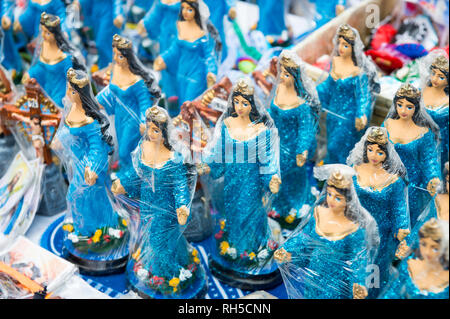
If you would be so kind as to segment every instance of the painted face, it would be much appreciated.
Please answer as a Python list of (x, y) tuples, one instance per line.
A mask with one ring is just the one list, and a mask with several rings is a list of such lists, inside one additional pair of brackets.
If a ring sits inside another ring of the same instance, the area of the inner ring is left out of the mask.
[(433, 87), (438, 88), (443, 88), (447, 86), (447, 79), (444, 73), (443, 72), (437, 69), (433, 68), (431, 70), (430, 81)]
[(42, 29), (41, 34), (42, 32), (42, 36), (44, 40), (45, 41), (49, 42), (53, 42), (55, 41), (55, 37), (53, 33), (48, 30), (48, 28), (43, 25), (41, 25)]
[(32, 124), (36, 127), (38, 127), (41, 125), (39, 123), (39, 119), (35, 118), (32, 120)]
[(352, 55), (352, 48), (351, 44), (347, 42), (344, 38), (340, 37), (338, 40), (338, 44), (339, 56), (346, 58)]
[(328, 207), (333, 211), (341, 211), (345, 209), (346, 205), (346, 200), (345, 196), (341, 194), (333, 187), (327, 187), (327, 195), (326, 199)]
[(368, 160), (372, 165), (377, 166), (382, 164), (386, 158), (386, 153), (376, 144), (369, 144), (367, 147), (367, 156)]
[(67, 87), (66, 92), (66, 96), (69, 100), (70, 102), (78, 104), (81, 103), (81, 100), (77, 91), (73, 89), (70, 83), (67, 83), (66, 86)]
[(405, 99), (399, 99), (396, 106), (397, 112), (401, 119), (408, 120), (412, 118), (414, 114), (415, 109), (415, 105), (407, 100)]
[(195, 9), (185, 2), (183, 2), (181, 6), (182, 8), (182, 15), (184, 19), (184, 20), (189, 21), (193, 20), (195, 16)]
[(419, 247), (421, 256), (423, 257), (426, 262), (430, 263), (434, 263), (438, 261), (439, 259), (439, 254), (440, 244), (430, 238), (421, 238), (420, 241), (420, 245)]
[(288, 86), (293, 85), (294, 78), (293, 77), (286, 69), (286, 68), (282, 66), (281, 68), (281, 72), (280, 79), (282, 83)]
[(250, 102), (243, 97), (238, 95), (233, 98), (233, 102), (235, 110), (239, 117), (249, 117), (249, 115), (251, 111), (251, 106)]
[(127, 66), (128, 64), (126, 57), (115, 47), (113, 47), (113, 56), (114, 62), (121, 66)]
[(163, 137), (161, 129), (152, 122), (147, 122), (147, 135), (150, 141), (153, 142), (158, 142), (158, 143), (163, 141)]

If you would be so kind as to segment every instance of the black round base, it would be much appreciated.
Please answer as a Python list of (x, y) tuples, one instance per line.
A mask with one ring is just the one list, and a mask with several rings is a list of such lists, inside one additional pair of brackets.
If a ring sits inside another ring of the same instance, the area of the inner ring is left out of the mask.
[[(128, 289), (134, 292), (140, 297), (144, 299), (155, 299), (147, 294), (141, 290), (137, 288), (132, 284), (129, 281), (127, 284)], [(207, 285), (205, 281), (205, 284), (199, 292), (193, 297), (190, 299), (204, 299), (205, 296), (207, 292)]]
[(117, 274), (122, 273), (125, 271), (128, 259), (128, 255), (119, 259), (106, 261), (96, 261), (84, 259), (67, 252), (65, 257), (69, 261), (75, 264), (79, 267), (80, 274), (84, 275), (93, 276), (100, 276)]
[(222, 282), (230, 286), (244, 290), (265, 290), (273, 288), (281, 284), (282, 282), (282, 278), (280, 273), (278, 269), (273, 272), (268, 274), (254, 275), (245, 274), (228, 269), (225, 268), (212, 259), (209, 259), (209, 267), (212, 275)]

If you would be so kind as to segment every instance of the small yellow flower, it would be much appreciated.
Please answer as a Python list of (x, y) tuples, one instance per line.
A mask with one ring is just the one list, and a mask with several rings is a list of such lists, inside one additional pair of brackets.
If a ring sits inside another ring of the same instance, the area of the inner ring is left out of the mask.
[(97, 64), (93, 64), (95, 65), (92, 65), (91, 69), (91, 73), (93, 73), (99, 70), (99, 68)]
[(169, 281), (169, 286), (174, 287), (174, 289), (175, 287), (174, 292), (176, 288), (179, 284), (180, 282), (180, 279), (178, 278), (174, 278)]
[(198, 251), (194, 248), (192, 252), (192, 256), (196, 257), (197, 255), (198, 257)]
[(194, 257), (194, 262), (198, 264), (200, 264), (200, 259), (198, 257)]
[(256, 256), (257, 255), (253, 252), (252, 251), (249, 255), (250, 260), (253, 260)]
[(222, 243), (221, 241), (220, 248), (221, 251), (220, 252), (221, 255), (225, 255), (225, 254), (227, 251), (229, 247), (229, 246), (228, 242), (223, 241)]
[(220, 228), (222, 231), (225, 227), (225, 220), (221, 220), (220, 223)]
[(96, 231), (93, 237), (92, 236), (92, 241), (95, 243), (99, 242), (100, 238), (102, 234), (102, 231), (100, 229), (96, 230)]
[(127, 221), (124, 219), (122, 219), (122, 222), (123, 226), (127, 227)]
[(140, 256), (141, 252), (141, 248), (140, 247), (137, 251), (136, 249), (136, 252), (132, 254), (133, 259), (138, 260)]
[(292, 215), (290, 215), (286, 217), (285, 220), (286, 222), (290, 224), (293, 223), (294, 219), (295, 221), (295, 217)]
[(74, 229), (72, 224), (67, 224), (63, 225), (62, 229), (63, 227), (63, 231), (64, 230), (68, 232), (73, 232)]

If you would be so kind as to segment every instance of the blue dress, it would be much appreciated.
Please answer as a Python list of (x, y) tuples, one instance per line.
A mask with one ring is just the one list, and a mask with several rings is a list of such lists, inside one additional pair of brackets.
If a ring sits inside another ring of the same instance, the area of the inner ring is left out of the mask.
[[(108, 227), (126, 232), (121, 223), (118, 215), (114, 210), (107, 192), (107, 188), (110, 183), (108, 172), (108, 153), (111, 147), (103, 141), (98, 121), (94, 119), (92, 123), (77, 127), (71, 127), (64, 123), (57, 133), (57, 137), (65, 149), (65, 153), (69, 154), (70, 158), (65, 159), (67, 167), (72, 173), (67, 195), (68, 211), (72, 214), (74, 233), (80, 236), (92, 237), (98, 229), (103, 229), (103, 235), (108, 234)], [(111, 249), (96, 253), (90, 248), (82, 250), (68, 238), (68, 233), (65, 237), (64, 245), (71, 253), (87, 259), (102, 260), (118, 259), (127, 255), (128, 251), (126, 247), (126, 236), (122, 236), (118, 241), (110, 243), (114, 244)], [(94, 185), (90, 186), (84, 181), (85, 167), (89, 167), (98, 177)], [(102, 242), (108, 247), (107, 242)]]
[(201, 95), (207, 88), (207, 73), (217, 74), (217, 59), (214, 48), (215, 43), (213, 38), (206, 35), (192, 42), (179, 39), (178, 35), (172, 42), (171, 47), (160, 55), (165, 62), (168, 72), (176, 73), (176, 80), (175, 87), (178, 98), (178, 103), (180, 106), (187, 101), (192, 101)]
[[(389, 272), (397, 247), (400, 243), (397, 238), (398, 231), (401, 229), (410, 229), (410, 218), (407, 203), (407, 189), (405, 183), (402, 178), (396, 177), (396, 180), (389, 185), (380, 190), (369, 187), (361, 187), (358, 181), (358, 177), (354, 176), (353, 181), (357, 195), (362, 206), (373, 216), (377, 223), (380, 239), (380, 243), (377, 256), (374, 263), (378, 265), (380, 272), (380, 288), (383, 288), (389, 280)], [(379, 289), (372, 289), (371, 294), (379, 294)]]
[[(269, 112), (277, 127), (280, 138), (280, 162), (281, 178), (282, 182), (279, 193), (275, 195), (272, 207), (272, 211), (269, 216), (272, 214), (282, 227), (293, 229), (297, 224), (303, 212), (307, 213), (314, 202), (315, 198), (312, 194), (306, 164), (301, 167), (297, 166), (296, 161), (297, 154), (301, 154), (305, 151), (308, 151), (308, 158), (313, 158), (316, 145), (316, 136), (318, 127), (317, 118), (310, 106), (306, 103), (300, 105), (294, 108), (286, 110), (281, 109), (276, 105), (274, 100), (272, 100)], [(295, 211), (295, 220), (285, 220), (293, 208)]]
[(144, 81), (141, 79), (124, 90), (112, 83), (111, 83), (96, 96), (99, 104), (103, 106), (109, 115), (115, 115), (115, 128), (118, 142), (119, 158), (119, 163), (121, 168), (131, 165), (131, 152), (135, 150), (141, 138), (139, 127), (141, 123), (145, 123), (145, 113), (148, 108), (152, 106), (152, 97)]
[[(9, 30), (2, 30), (4, 35), (3, 40), (3, 50), (0, 54), (0, 61), (4, 67), (8, 70), (13, 69), (20, 73), (22, 69), (22, 61), (20, 56), (15, 42), (13, 37), (13, 33), (12, 29), (14, 21), (14, 11), (13, 13), (14, 5), (14, 0), (0, 0), (0, 19), (4, 16), (8, 17), (11, 21), (11, 25)], [(3, 61), (1, 61), (1, 55), (3, 55)]]
[(38, 59), (36, 63), (29, 68), (28, 73), (31, 78), (35, 78), (38, 83), (49, 97), (55, 102), (58, 107), (63, 108), (63, 99), (66, 93), (66, 76), (68, 69), (72, 67), (72, 56), (67, 53), (65, 58), (59, 62), (55, 64), (48, 64)]
[(408, 268), (408, 260), (416, 258), (414, 254), (409, 257), (401, 262), (398, 268), (399, 273), (397, 278), (391, 282), (389, 286), (383, 293), (379, 298), (386, 299), (449, 299), (449, 288), (447, 283), (446, 287), (442, 287), (442, 291), (436, 293), (423, 290), (421, 290), (416, 286), (411, 277)]
[(100, 69), (106, 67), (112, 60), (112, 39), (114, 34), (119, 34), (120, 30), (113, 24), (113, 21), (119, 14), (126, 18), (123, 10), (123, 0), (79, 0), (84, 18), (84, 24), (92, 28), (94, 34), (96, 46), (98, 53), (98, 61), (97, 63)]
[(28, 38), (34, 38), (38, 36), (40, 27), (40, 22), (41, 14), (44, 12), (60, 17), (61, 28), (68, 33), (69, 30), (66, 24), (66, 9), (64, 5), (63, 1), (57, 0), (52, 0), (48, 3), (43, 5), (36, 3), (31, 0), (28, 3), (26, 8), (23, 12), (18, 18), (23, 31)]
[(223, 192), (224, 212), (223, 219), (219, 222), (215, 231), (215, 238), (211, 253), (211, 258), (223, 267), (244, 274), (267, 274), (276, 271), (276, 265), (273, 261), (272, 257), (274, 250), (279, 246), (271, 238), (266, 209), (262, 203), (262, 198), (269, 192), (269, 183), (273, 175), (277, 174), (276, 159), (276, 152), (270, 142), (271, 137), (273, 133), (267, 129), (254, 138), (244, 141), (239, 141), (232, 138), (229, 133), (229, 129), (223, 124), (220, 138), (212, 150), (211, 158), (207, 160), (211, 170), (210, 174), (213, 179), (217, 179), (223, 176), (224, 180)]
[(440, 148), (441, 156), (440, 155), (441, 161), (441, 172), (444, 168), (444, 164), (449, 160), (449, 105), (447, 104), (433, 109), (427, 107), (426, 110), (433, 120), (440, 128), (441, 140)]
[(319, 15), (315, 18), (316, 24), (316, 28), (318, 28), (325, 24), (331, 20), (335, 17), (336, 17), (336, 6), (339, 5), (346, 5), (346, 0), (311, 0), (309, 1), (316, 4), (315, 10), (316, 8), (316, 14), (318, 14)]
[[(440, 163), (438, 159), (438, 149), (432, 130), (427, 130), (429, 131), (416, 139), (406, 144), (394, 143), (390, 140), (394, 145), (395, 149), (400, 157), (407, 170), (409, 180), (408, 189), (408, 199), (410, 214), (411, 229), (414, 227), (417, 219), (432, 198), (428, 191), (426, 191), (429, 181), (434, 178), (441, 178)], [(385, 126), (385, 121), (382, 125)]]
[(276, 0), (258, 0), (259, 14), (259, 19), (257, 29), (267, 36), (280, 36), (282, 32), (287, 29), (285, 19), (285, 8), (284, 1)]
[[(181, 5), (180, 2), (172, 4), (165, 4), (158, 0), (151, 9), (147, 13), (143, 19), (143, 23), (149, 38), (158, 42), (160, 47), (160, 52), (164, 52), (169, 49), (172, 42), (176, 40), (177, 32), (176, 23), (178, 19)], [(162, 77), (160, 83), (161, 88), (168, 98), (176, 95), (175, 85), (176, 81), (176, 69), (174, 65), (170, 70), (166, 69), (161, 71)]]
[(344, 238), (337, 240), (332, 240), (318, 234), (317, 229), (317, 223), (318, 216), (316, 212), (312, 218), (307, 222), (302, 231), (293, 237), (288, 238), (282, 246), (287, 252), (292, 254), (289, 269), (299, 269), (294, 273), (299, 277), (291, 279), (293, 285), (290, 289), (295, 289), (304, 299), (353, 299), (353, 294), (352, 290), (355, 283), (365, 287), (367, 259), (365, 254), (366, 250), (365, 229), (358, 227), (357, 230), (348, 234)]
[(364, 133), (364, 129), (358, 132), (355, 127), (355, 119), (366, 115), (369, 124), (372, 111), (372, 107), (374, 100), (369, 89), (368, 78), (366, 74), (347, 77), (348, 78), (335, 80), (330, 74), (324, 82), (317, 86), (317, 90), (323, 108), (336, 114), (328, 113), (326, 117), (327, 139), (327, 154), (324, 162), (327, 164), (345, 164), (347, 157), (354, 146), (361, 138)]
[[(170, 296), (180, 298), (188, 298), (194, 296), (203, 286), (205, 282), (203, 269), (194, 259), (193, 252), (182, 233), (183, 228), (178, 224), (176, 210), (184, 205), (190, 208), (191, 198), (190, 185), (192, 181), (192, 177), (180, 153), (174, 153), (174, 157), (158, 168), (152, 168), (142, 162), (142, 150), (140, 146), (135, 163), (136, 167), (130, 166), (124, 171), (116, 174), (129, 197), (139, 200), (140, 209), (139, 228), (143, 238), (137, 243), (140, 250), (140, 257), (129, 261), (127, 268), (127, 275), (132, 284), (154, 298), (170, 298)], [(192, 277), (185, 281), (179, 290), (174, 294), (173, 289), (167, 285), (172, 278), (178, 278), (182, 269), (192, 269), (196, 267)], [(153, 277), (163, 278), (164, 284), (158, 285), (152, 285), (151, 281)], [(145, 280), (139, 277), (139, 269), (145, 269), (148, 274)]]

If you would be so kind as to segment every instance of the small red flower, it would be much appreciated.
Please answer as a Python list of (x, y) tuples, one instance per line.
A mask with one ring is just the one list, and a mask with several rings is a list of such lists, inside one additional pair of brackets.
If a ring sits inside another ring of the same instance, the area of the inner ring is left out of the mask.
[(151, 279), (151, 283), (158, 286), (163, 284), (164, 282), (164, 278), (156, 276), (153, 276)]
[(268, 243), (268, 247), (272, 250), (276, 250), (279, 246), (280, 245), (276, 242), (272, 240), (269, 240)]
[(122, 231), (119, 232), (119, 237), (121, 238), (123, 236), (124, 232)]
[(133, 267), (133, 271), (136, 272), (140, 269), (142, 268), (142, 264), (139, 262), (140, 263), (135, 263)]
[(223, 230), (221, 230), (217, 233), (216, 233), (214, 237), (217, 239), (221, 239), (222, 238), (224, 233)]
[(280, 213), (279, 215), (275, 210), (271, 210), (268, 214), (269, 217), (276, 218), (280, 217)]
[(89, 245), (92, 244), (93, 240), (90, 238), (87, 242)]

